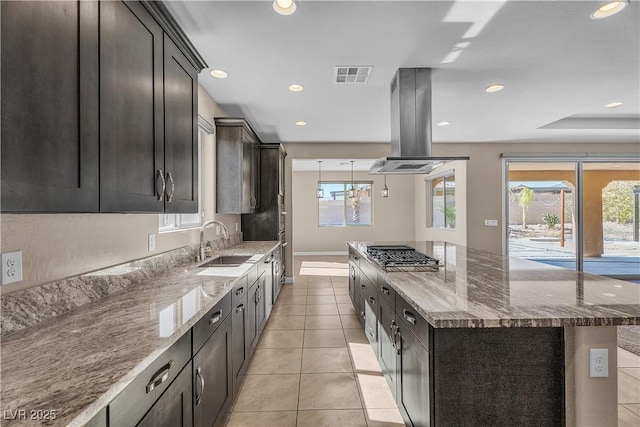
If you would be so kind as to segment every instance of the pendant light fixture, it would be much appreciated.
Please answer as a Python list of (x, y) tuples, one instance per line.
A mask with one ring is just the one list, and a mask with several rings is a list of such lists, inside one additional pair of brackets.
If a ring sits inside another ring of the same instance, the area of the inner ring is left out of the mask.
[(389, 196), (389, 190), (387, 186), (386, 178), (386, 174), (384, 174), (384, 186), (381, 191), (381, 197), (386, 198), (390, 197)]
[(351, 186), (349, 190), (348, 189), (347, 197), (350, 198), (354, 198), (355, 196), (356, 191), (354, 186), (353, 175), (353, 168), (354, 160), (352, 160), (350, 161), (351, 165)]
[(318, 184), (316, 190), (316, 198), (324, 198), (324, 190), (321, 184), (321, 165), (322, 161), (318, 159), (318, 169), (319, 173), (318, 178)]

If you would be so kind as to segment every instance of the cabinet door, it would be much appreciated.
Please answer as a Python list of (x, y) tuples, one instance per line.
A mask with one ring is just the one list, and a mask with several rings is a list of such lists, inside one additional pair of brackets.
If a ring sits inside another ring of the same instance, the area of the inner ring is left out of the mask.
[(265, 299), (266, 291), (265, 293), (266, 281), (266, 274), (262, 274), (258, 280), (256, 294), (257, 302), (256, 317), (257, 333), (256, 344), (263, 329), (266, 323), (266, 303)]
[(406, 326), (400, 318), (396, 316), (396, 323), (398, 327), (398, 333), (396, 337), (396, 345), (399, 351), (396, 364), (397, 378), (396, 402), (406, 424), (416, 427), (426, 427), (430, 425), (431, 414), (429, 353)]
[(193, 377), (194, 397), (194, 427), (212, 427), (232, 399), (232, 354), (231, 317), (227, 316), (224, 322), (209, 339), (193, 359), (194, 373)]
[(260, 147), (258, 143), (254, 141), (252, 144), (252, 156), (251, 179), (251, 195), (253, 203), (252, 212), (257, 212), (260, 208), (260, 187), (261, 173), (260, 169), (261, 163), (261, 158)]
[(247, 359), (250, 359), (254, 349), (257, 344), (259, 328), (258, 327), (258, 317), (257, 308), (258, 310), (257, 293), (258, 287), (255, 283), (250, 289), (247, 296), (247, 328), (245, 337), (247, 341), (245, 345), (248, 353)]
[(100, 3), (100, 211), (105, 212), (122, 212), (133, 211), (162, 212), (164, 208), (163, 181), (165, 177), (163, 143), (163, 31), (145, 8), (138, 2), (109, 1)]
[(280, 150), (278, 166), (279, 184), (279, 194), (283, 196), (285, 195), (285, 161), (286, 153), (280, 145)]
[(176, 46), (170, 38), (164, 34), (164, 135), (166, 198), (165, 211), (171, 213), (198, 213), (198, 150), (197, 127), (197, 72), (184, 55)]
[(231, 322), (232, 334), (232, 355), (233, 377), (233, 395), (236, 396), (242, 383), (244, 374), (247, 368), (248, 356), (248, 349), (246, 346), (246, 336), (248, 332), (248, 323), (247, 296), (245, 295), (233, 306), (231, 314), (232, 318)]
[(191, 427), (193, 424), (192, 399), (192, 366), (190, 361), (183, 369), (170, 386), (166, 390), (137, 425), (139, 427)]
[(3, 212), (98, 212), (98, 207), (98, 48), (98, 2), (58, 1), (54, 2), (26, 1), (2, 1), (1, 6), (1, 46), (2, 68), (1, 91), (1, 187)]
[(396, 397), (396, 366), (397, 356), (393, 341), (396, 328), (395, 317), (395, 313), (384, 300), (381, 300), (378, 306), (377, 320), (378, 324), (378, 360), (384, 376), (389, 384), (392, 394)]
[(350, 262), (349, 265), (349, 294), (354, 305), (356, 305), (356, 297), (357, 277), (356, 268), (355, 264)]
[(241, 213), (252, 213), (254, 208), (253, 193), (253, 141), (243, 129), (242, 136), (242, 166)]

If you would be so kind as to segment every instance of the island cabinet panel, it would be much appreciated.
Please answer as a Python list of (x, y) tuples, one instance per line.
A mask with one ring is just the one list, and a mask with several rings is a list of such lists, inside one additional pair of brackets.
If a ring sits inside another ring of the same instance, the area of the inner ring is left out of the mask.
[(176, 46), (166, 33), (164, 39), (164, 120), (165, 180), (167, 188), (165, 200), (165, 211), (169, 213), (198, 213), (198, 151), (197, 128), (197, 89), (198, 73), (185, 56)]
[[(395, 343), (397, 351), (396, 370), (396, 402), (406, 424), (416, 427), (426, 427), (431, 426), (431, 410), (432, 406), (430, 381), (431, 377), (430, 354), (406, 325), (400, 316), (396, 316), (396, 334)], [(464, 424), (442, 424), (446, 425), (466, 425)]]
[(395, 313), (385, 300), (381, 300), (379, 305), (377, 314), (378, 330), (378, 360), (383, 373), (388, 383), (394, 398), (396, 397), (396, 391), (397, 387), (396, 376), (397, 355), (394, 340), (396, 336), (396, 328)]
[(212, 427), (220, 416), (224, 414), (226, 409), (232, 400), (233, 387), (232, 356), (231, 316), (228, 316), (193, 358), (194, 416), (194, 427)]
[(98, 2), (59, 1), (47, 2), (23, 1), (2, 1), (1, 6), (1, 53), (2, 61), (1, 98), (1, 207), (3, 212), (98, 212), (98, 201), (98, 88)]
[(247, 358), (250, 359), (257, 344), (258, 340), (259, 327), (258, 326), (258, 310), (259, 300), (258, 302), (259, 295), (257, 283), (248, 289), (249, 290), (247, 296), (247, 319), (246, 317), (247, 328), (245, 335), (246, 342), (245, 343), (246, 350), (248, 354)]
[(192, 366), (190, 361), (173, 382), (155, 403), (152, 407), (137, 425), (137, 427), (191, 427), (193, 423), (192, 396)]
[(357, 291), (359, 287), (359, 270), (356, 264), (352, 260), (349, 263), (349, 294), (353, 304), (357, 309)]
[(101, 212), (143, 211), (150, 212), (164, 212), (164, 195), (162, 182), (166, 180), (164, 171), (163, 52), (163, 30), (141, 3), (134, 2), (109, 1), (100, 3), (100, 186)]
[(433, 357), (435, 416), (435, 425), (460, 425), (527, 426), (536, 427), (565, 425), (563, 333), (563, 328), (525, 328), (437, 329), (433, 330)]

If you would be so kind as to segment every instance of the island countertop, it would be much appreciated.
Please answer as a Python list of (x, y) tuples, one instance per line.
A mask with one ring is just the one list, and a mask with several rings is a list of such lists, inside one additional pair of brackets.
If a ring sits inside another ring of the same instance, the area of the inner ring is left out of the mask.
[[(278, 246), (279, 242), (244, 242), (216, 253), (226, 255), (253, 255), (252, 261), (239, 267), (201, 268), (195, 263), (178, 267), (124, 290), (2, 339), (1, 358), (1, 376), (2, 380), (1, 401), (2, 411), (33, 410), (56, 411), (55, 419), (46, 422), (24, 419), (11, 420), (4, 416), (1, 425), (84, 425), (115, 397), (153, 361), (180, 338), (210, 310), (258, 260)], [(170, 323), (162, 312), (180, 306), (182, 316), (170, 316)], [(121, 274), (120, 268), (90, 274)]]
[[(443, 242), (406, 242), (348, 242), (348, 246), (373, 265), (389, 285), (435, 328), (553, 327), (582, 326), (640, 325), (640, 285), (552, 266), (538, 262), (503, 256), (486, 251)], [(417, 251), (440, 260), (442, 267), (435, 271), (386, 272), (367, 257), (368, 245), (403, 244), (414, 247)]]

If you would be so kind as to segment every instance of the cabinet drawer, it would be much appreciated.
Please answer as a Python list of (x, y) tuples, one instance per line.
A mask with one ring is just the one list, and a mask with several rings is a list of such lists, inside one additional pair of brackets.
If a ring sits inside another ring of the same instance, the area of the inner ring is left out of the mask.
[(206, 341), (220, 325), (224, 319), (231, 311), (231, 293), (227, 293), (197, 324), (193, 326), (193, 354), (196, 354), (198, 351)]
[(423, 346), (429, 349), (429, 324), (423, 317), (418, 314), (416, 310), (407, 303), (403, 298), (396, 294), (396, 314), (401, 319), (408, 329), (412, 331)]
[(154, 403), (173, 381), (191, 358), (191, 334), (187, 333), (175, 343), (146, 368), (142, 373), (113, 400), (109, 406), (109, 426), (132, 426), (137, 424)]
[(373, 263), (370, 262), (363, 258), (362, 258), (359, 263), (361, 272), (363, 273), (375, 284), (377, 280), (377, 270)]
[(391, 308), (395, 310), (395, 301), (396, 295), (395, 291), (386, 281), (384, 275), (378, 273), (377, 277), (378, 291), (378, 297), (386, 302)]
[(232, 306), (236, 306), (239, 301), (244, 297), (245, 297), (248, 291), (248, 280), (247, 276), (242, 276), (234, 286), (232, 292)]

